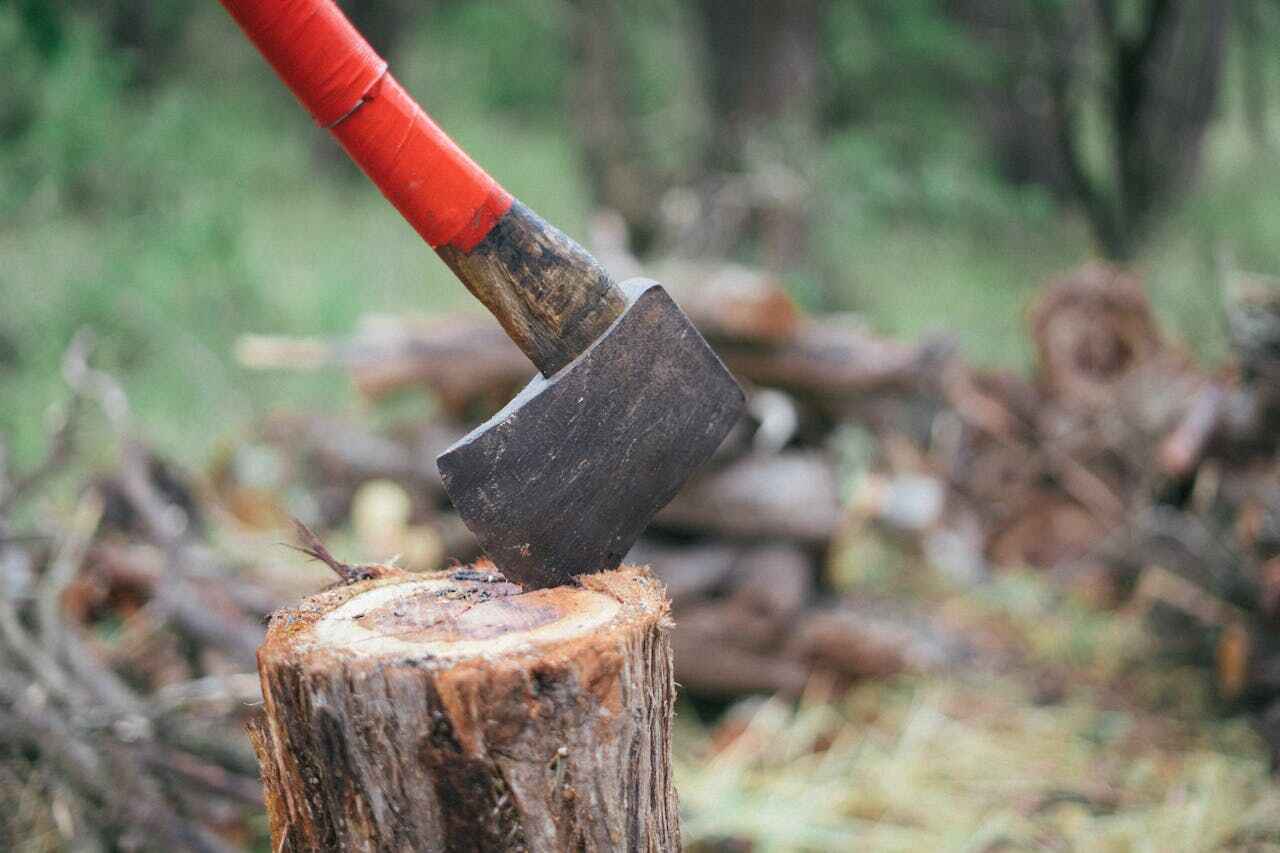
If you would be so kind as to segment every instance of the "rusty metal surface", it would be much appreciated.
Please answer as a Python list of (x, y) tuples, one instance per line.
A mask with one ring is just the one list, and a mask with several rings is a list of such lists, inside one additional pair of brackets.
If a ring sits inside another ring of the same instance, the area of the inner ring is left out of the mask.
[(743, 392), (712, 350), (662, 288), (652, 281), (637, 279), (621, 285), (627, 297), (627, 310), (589, 349), (553, 377), (537, 377), (501, 411), (442, 454), (437, 461), (447, 493), (488, 554), (508, 578), (531, 588), (564, 584), (576, 575), (615, 568), (655, 513), (673, 497), (693, 471), (711, 455), (737, 419), (744, 404)]

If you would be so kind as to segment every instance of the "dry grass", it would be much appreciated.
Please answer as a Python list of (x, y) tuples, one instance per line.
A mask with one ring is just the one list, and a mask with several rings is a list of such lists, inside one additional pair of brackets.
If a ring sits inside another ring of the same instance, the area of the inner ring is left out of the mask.
[(798, 705), (777, 700), (742, 703), (711, 731), (698, 725), (688, 711), (679, 718), (677, 775), (688, 843), (713, 849), (726, 839), (749, 841), (755, 850), (989, 851), (1022, 850), (1149, 851), (1280, 850), (1280, 792), (1268, 776), (1263, 746), (1244, 720), (1216, 717), (1203, 672), (1158, 660), (1138, 612), (1100, 613), (1078, 604), (1038, 579), (1026, 575), (1001, 578), (975, 593), (936, 596), (938, 620), (999, 638), (1000, 663), (962, 672), (865, 684), (839, 700), (823, 701), (820, 687)]

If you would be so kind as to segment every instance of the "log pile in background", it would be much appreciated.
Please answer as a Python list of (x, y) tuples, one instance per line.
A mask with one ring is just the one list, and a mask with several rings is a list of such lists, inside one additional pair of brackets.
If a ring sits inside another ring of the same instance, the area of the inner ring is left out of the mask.
[[(1088, 266), (1048, 285), (1030, 313), (1038, 364), (1032, 377), (970, 367), (944, 340), (904, 346), (841, 320), (807, 318), (769, 277), (743, 269), (684, 266), (663, 275), (749, 391), (750, 409), (716, 456), (654, 523), (631, 557), (659, 571), (674, 603), (677, 678), (689, 694), (721, 698), (752, 692), (799, 693), (816, 675), (829, 684), (967, 660), (972, 644), (939, 628), (908, 602), (855, 599), (834, 589), (825, 569), (842, 536), (866, 523), (900, 534), (950, 577), (968, 582), (1005, 565), (1035, 565), (1107, 602), (1136, 596), (1168, 636), (1212, 657), (1221, 694), (1255, 711), (1272, 744), (1280, 741), (1280, 283), (1242, 275), (1233, 280), (1227, 312), (1235, 361), (1217, 373), (1205, 373), (1163, 335), (1136, 280), (1103, 266)], [(343, 365), (369, 399), (426, 390), (437, 403), (436, 416), (375, 429), (364, 419), (305, 414), (275, 414), (216, 458), (206, 491), (135, 442), (119, 386), (88, 366), (83, 340), (69, 350), (66, 372), (73, 393), (46, 460), (27, 473), (0, 472), (0, 804), (18, 833), (45, 832), (69, 846), (219, 850), (260, 836), (256, 768), (240, 726), (258, 692), (251, 666), (267, 613), (317, 586), (316, 578), (272, 577), (265, 554), (291, 515), (321, 528), (350, 528), (368, 558), (398, 557), (406, 569), (428, 569), (475, 558), (477, 545), (447, 504), (433, 461), (440, 450), (505, 401), (532, 373), (495, 324), (470, 316), (431, 321), (370, 320), (350, 342), (248, 339), (241, 356), (257, 366)], [(74, 457), (75, 424), (86, 409), (103, 411), (119, 439), (115, 468), (89, 484), (72, 518), (54, 518), (33, 499)], [(849, 477), (849, 430), (871, 440), (873, 464)]]
[[(709, 465), (655, 521), (632, 558), (652, 563), (670, 586), (675, 604), (678, 678), (693, 693), (728, 695), (757, 690), (797, 691), (816, 671), (847, 678), (956, 659), (963, 644), (924, 629), (911, 615), (840, 599), (824, 582), (823, 565), (840, 530), (869, 521), (905, 535), (951, 575), (968, 581), (1005, 564), (1040, 567), (1108, 604), (1133, 594), (1169, 598), (1169, 586), (1143, 580), (1163, 574), (1184, 579), (1212, 601), (1197, 612), (1240, 615), (1210, 628), (1227, 639), (1218, 654), (1225, 693), (1269, 705), (1271, 631), (1265, 626), (1280, 605), (1276, 462), (1277, 300), (1269, 283), (1243, 277), (1235, 287), (1229, 316), (1238, 363), (1222, 373), (1207, 375), (1161, 331), (1138, 277), (1093, 263), (1047, 284), (1030, 310), (1029, 325), (1038, 360), (1032, 376), (969, 366), (945, 339), (906, 346), (839, 319), (806, 317), (768, 275), (736, 267), (673, 263), (660, 276), (749, 391), (750, 411)], [(389, 439), (332, 439), (346, 428), (313, 419), (262, 437), (280, 451), (308, 453), (296, 470), (320, 473), (328, 492), (317, 520), (337, 521), (370, 499), (359, 484), (372, 476), (396, 482), (403, 490), (398, 526), (439, 543), (424, 552), (469, 559), (475, 550), (448, 509), (430, 460), (440, 445), (494, 409), (530, 372), (487, 319), (469, 316), (445, 320), (366, 323), (352, 342), (306, 342), (306, 349), (349, 368), (358, 387), (371, 397), (420, 388), (441, 401), (439, 420), (407, 430), (390, 446), (361, 459), (354, 449)], [(877, 463), (851, 484), (837, 477), (837, 435), (846, 423), (874, 436)], [(246, 351), (257, 366), (296, 366), (297, 341), (258, 339)], [(499, 371), (454, 369), (472, 357), (468, 342), (480, 340)], [(1156, 602), (1165, 623), (1198, 619), (1171, 602)]]
[[(1046, 286), (1029, 315), (1038, 361), (1032, 381), (950, 365), (940, 423), (951, 423), (915, 448), (916, 455), (888, 474), (879, 492), (892, 493), (892, 483), (923, 473), (949, 485), (946, 507), (928, 522), (943, 527), (957, 518), (978, 518), (989, 564), (1041, 566), (1071, 583), (1086, 585), (1095, 599), (1115, 601), (1132, 594), (1150, 609), (1157, 630), (1187, 651), (1211, 653), (1221, 696), (1259, 711), (1265, 735), (1280, 757), (1280, 509), (1280, 282), (1240, 274), (1229, 284), (1226, 311), (1235, 359), (1216, 374), (1204, 372), (1162, 334), (1137, 278), (1106, 266), (1088, 265)], [(886, 501), (873, 497), (865, 502), (887, 519)]]
[[(807, 318), (773, 278), (742, 267), (684, 265), (663, 276), (678, 300), (749, 390), (749, 411), (708, 465), (659, 516), (627, 561), (651, 564), (669, 585), (673, 596), (678, 680), (692, 694), (731, 696), (754, 691), (798, 692), (814, 672), (826, 672), (838, 680), (944, 663), (959, 653), (959, 644), (910, 617), (855, 606), (825, 590), (821, 571), (832, 543), (847, 519), (830, 439), (839, 422), (858, 412), (875, 422), (894, 422), (903, 402), (929, 396), (946, 345), (906, 346), (873, 335), (855, 325)], [(488, 318), (470, 315), (445, 319), (363, 322), (352, 340), (341, 342), (256, 337), (242, 342), (241, 357), (252, 367), (299, 367), (299, 353), (311, 354), (301, 366), (340, 365), (348, 369), (358, 389), (373, 400), (405, 389), (426, 391), (439, 403), (437, 420), (377, 435), (329, 417), (283, 416), (264, 422), (257, 435), (224, 458), (213, 475), (224, 503), (245, 521), (295, 515), (325, 527), (352, 517), (358, 527), (371, 499), (371, 480), (402, 493), (394, 533), (382, 537), (390, 554), (416, 551), (409, 543), (415, 535), (438, 543), (416, 552), (464, 562), (477, 553), (442, 492), (433, 457), (452, 439), (496, 409), (533, 371)], [(470, 344), (451, 352), (452, 342), (478, 340), (491, 350), (487, 364), (510, 364), (510, 372), (469, 370)], [(280, 474), (265, 490), (235, 473), (256, 458), (273, 460), (266, 467)], [(438, 562), (408, 560), (409, 568), (434, 568)], [(308, 478), (307, 489), (289, 492)]]

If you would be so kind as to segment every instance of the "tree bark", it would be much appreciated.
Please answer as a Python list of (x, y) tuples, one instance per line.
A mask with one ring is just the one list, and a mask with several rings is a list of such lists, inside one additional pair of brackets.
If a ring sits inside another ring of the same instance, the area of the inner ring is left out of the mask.
[(325, 591), (274, 617), (258, 658), (265, 711), (251, 729), (263, 771), (274, 849), (290, 851), (517, 850), (678, 850), (678, 815), (668, 759), (674, 689), (667, 600), (662, 586), (642, 569), (626, 568), (582, 578), (581, 585), (528, 592), (492, 573), (491, 563), (430, 575), (395, 574)]

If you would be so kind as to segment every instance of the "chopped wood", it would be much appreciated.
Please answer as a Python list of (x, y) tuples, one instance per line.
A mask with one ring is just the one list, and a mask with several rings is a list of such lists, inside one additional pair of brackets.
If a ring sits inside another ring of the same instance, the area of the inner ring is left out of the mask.
[(748, 539), (788, 538), (813, 543), (826, 543), (833, 537), (843, 517), (833, 466), (824, 454), (810, 451), (789, 451), (773, 455), (752, 454), (724, 466), (697, 473), (671, 503), (658, 513), (654, 521), (655, 527)]
[(934, 381), (936, 377), (930, 366), (936, 366), (945, 349), (941, 344), (910, 346), (877, 336), (854, 325), (837, 321), (811, 321), (804, 324), (789, 341), (773, 346), (721, 343), (716, 348), (724, 361), (739, 378), (758, 385), (782, 389), (822, 411), (847, 415), (856, 412), (858, 405), (866, 395), (891, 391), (905, 392)]
[(1117, 383), (1160, 351), (1163, 343), (1140, 278), (1120, 268), (1091, 262), (1057, 279), (1043, 289), (1030, 313), (1031, 333), (1037, 349), (1039, 378), (1046, 394), (1061, 405), (1090, 407), (1104, 405), (1113, 398)]
[(787, 645), (787, 655), (809, 663), (813, 668), (849, 678), (882, 677), (903, 672), (924, 672), (938, 669), (961, 659), (965, 652), (959, 642), (931, 628), (924, 618), (894, 612), (895, 607), (869, 602), (858, 603), (845, 601), (834, 607), (813, 612), (797, 625)]
[(702, 334), (712, 342), (780, 344), (793, 340), (803, 331), (803, 315), (776, 275), (765, 271), (730, 263), (699, 263), (686, 261), (664, 264), (653, 277), (665, 286)]

